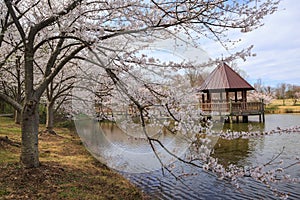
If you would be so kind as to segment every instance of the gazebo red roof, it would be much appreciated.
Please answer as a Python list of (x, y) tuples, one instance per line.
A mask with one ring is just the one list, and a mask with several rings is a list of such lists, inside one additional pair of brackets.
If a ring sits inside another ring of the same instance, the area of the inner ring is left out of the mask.
[(227, 91), (235, 91), (250, 90), (254, 90), (254, 88), (244, 79), (236, 72), (225, 63), (222, 63), (210, 74), (200, 87), (199, 90), (203, 92), (214, 91), (226, 90)]

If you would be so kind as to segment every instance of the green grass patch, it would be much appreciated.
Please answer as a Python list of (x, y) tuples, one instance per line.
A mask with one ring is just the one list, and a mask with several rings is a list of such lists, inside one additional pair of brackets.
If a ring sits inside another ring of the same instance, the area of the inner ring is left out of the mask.
[(284, 101), (281, 99), (275, 99), (277, 100), (273, 100), (270, 104), (266, 106), (265, 111), (267, 113), (276, 113), (274, 114), (283, 113), (299, 113), (300, 111), (300, 103), (298, 103), (294, 104), (294, 100), (292, 99), (285, 99)]
[(5, 188), (1, 188), (0, 186), (0, 197), (5, 195), (9, 195), (11, 193)]
[(58, 128), (69, 128), (67, 129), (74, 130), (75, 128), (75, 124), (73, 120), (65, 120), (67, 121), (58, 122), (54, 125)]
[(69, 187), (69, 186), (65, 188), (62, 189), (64, 190), (60, 192), (59, 195), (60, 198), (69, 199), (83, 199), (82, 197), (84, 196), (80, 195), (83, 192), (79, 191), (79, 189), (77, 187), (73, 186)]
[(19, 159), (19, 155), (18, 153), (14, 153), (6, 150), (0, 147), (0, 164), (8, 163), (12, 163)]
[(279, 105), (270, 105), (266, 107), (265, 110), (266, 113), (276, 113), (277, 112), (279, 107), (277, 106)]
[(10, 136), (15, 138), (16, 136), (19, 137), (20, 137), (21, 130), (20, 125), (14, 123), (13, 119), (8, 117), (0, 117), (0, 135), (5, 135), (9, 137)]

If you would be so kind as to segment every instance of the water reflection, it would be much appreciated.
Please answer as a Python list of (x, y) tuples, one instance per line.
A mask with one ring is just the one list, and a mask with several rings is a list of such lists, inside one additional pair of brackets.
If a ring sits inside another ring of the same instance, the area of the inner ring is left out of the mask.
[[(174, 171), (179, 174), (183, 172), (191, 172), (196, 175), (184, 177), (184, 184), (177, 181), (170, 175), (163, 176), (160, 170), (150, 173), (135, 175), (129, 174), (125, 174), (129, 179), (140, 187), (154, 198), (161, 199), (277, 199), (270, 190), (260, 183), (249, 179), (243, 179), (241, 184), (243, 189), (237, 190), (227, 182), (218, 180), (217, 177), (208, 174), (201, 170), (192, 168), (181, 163), (177, 162)], [(277, 134), (265, 136), (257, 138), (229, 140), (219, 139), (214, 148), (214, 157), (218, 158), (223, 163), (233, 163), (242, 166), (255, 166), (263, 164), (269, 161), (285, 147), (284, 151), (279, 159), (284, 161), (284, 166), (287, 166), (294, 162), (296, 158), (300, 156), (299, 145), (300, 147), (300, 132), (291, 134)], [(288, 127), (300, 125), (300, 114), (293, 115), (266, 115), (266, 123), (262, 124), (257, 122), (234, 124), (214, 124), (215, 130), (221, 130), (225, 131), (229, 129), (235, 131), (269, 131), (278, 127), (286, 128)], [(289, 194), (290, 199), (298, 199), (300, 195), (300, 183), (286, 183), (274, 184), (281, 191)], [(300, 171), (298, 166), (286, 169), (286, 173), (290, 174), (294, 177), (300, 178)]]
[(230, 164), (235, 164), (236, 166), (239, 162), (239, 161), (244, 159), (247, 158), (250, 153), (249, 146), (249, 139), (243, 139), (227, 140), (220, 138), (219, 139), (214, 147), (214, 153), (211, 155), (215, 158), (218, 158), (219, 162), (224, 165), (227, 166)]
[[(116, 123), (110, 122), (102, 122), (104, 123), (100, 123), (100, 127), (101, 127), (104, 133), (104, 134), (108, 140), (121, 144), (123, 143), (127, 143), (130, 141), (131, 145), (135, 146), (137, 145), (141, 147), (147, 144), (148, 144), (145, 134), (139, 131), (131, 131), (129, 135), (127, 131), (123, 131)], [(165, 143), (169, 142), (172, 138), (173, 134), (166, 130), (162, 130), (162, 129), (155, 126), (151, 126), (152, 129), (147, 131), (152, 138), (158, 139)]]
[[(230, 164), (240, 165), (240, 163), (244, 163), (244, 161), (249, 155), (254, 150), (249, 147), (254, 148), (254, 146), (253, 145), (249, 146), (249, 139), (242, 139), (242, 138), (231, 140), (226, 140), (221, 138), (220, 137), (214, 147), (214, 152), (212, 156), (220, 161), (220, 163), (226, 166)], [(215, 131), (220, 131), (227, 132), (225, 131), (244, 132), (258, 131), (263, 132), (265, 129), (265, 125), (264, 123), (254, 122), (251, 122), (247, 123), (215, 123), (213, 129)]]
[(223, 126), (222, 130), (224, 131), (224, 132), (228, 130), (233, 131), (239, 132), (243, 131), (245, 132), (258, 131), (263, 132), (265, 129), (265, 123), (254, 122), (251, 122), (247, 123), (235, 123), (229, 124), (231, 123), (226, 123), (220, 126)]
[[(157, 128), (153, 127), (151, 134), (153, 138), (159, 140), (159, 142), (154, 141), (150, 144), (148, 140), (144, 137), (140, 137), (141, 133), (139, 132), (132, 132), (128, 134), (121, 129), (114, 123), (102, 123), (100, 124), (96, 121), (85, 119), (75, 120), (77, 131), (86, 147), (93, 155), (111, 168), (120, 171), (135, 173), (139, 173), (153, 171), (161, 168), (161, 164), (168, 165), (177, 160), (169, 152), (178, 157), (182, 157), (190, 145), (191, 141), (186, 137), (180, 134), (173, 134), (163, 131), (157, 132)], [(168, 149), (168, 153), (164, 148)]]

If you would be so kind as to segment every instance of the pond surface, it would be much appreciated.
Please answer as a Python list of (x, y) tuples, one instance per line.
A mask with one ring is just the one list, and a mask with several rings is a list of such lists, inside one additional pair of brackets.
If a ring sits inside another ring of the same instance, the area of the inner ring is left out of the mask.
[[(278, 199), (273, 193), (262, 184), (251, 179), (244, 178), (240, 184), (241, 188), (237, 189), (229, 182), (223, 180), (219, 180), (215, 175), (207, 173), (200, 169), (196, 169), (190, 166), (176, 162), (174, 172), (177, 174), (193, 174), (190, 176), (182, 177), (183, 182), (177, 180), (170, 174), (166, 172), (163, 176), (161, 169), (147, 173), (123, 173), (128, 179), (142, 189), (146, 193), (150, 195), (152, 199)], [(219, 139), (215, 147), (215, 156), (222, 162), (228, 162), (243, 166), (248, 165), (252, 165), (256, 166), (267, 162), (285, 148), (279, 159), (284, 161), (285, 165), (293, 162), (298, 157), (300, 157), (300, 132), (276, 134), (247, 139), (225, 140)], [(256, 122), (251, 122), (244, 124), (215, 124), (215, 129), (231, 129), (235, 131), (268, 131), (279, 128), (286, 128), (300, 125), (300, 114), (278, 114), (274, 115), (266, 115), (266, 122), (263, 124)], [(274, 185), (281, 191), (289, 194), (289, 199), (300, 199), (300, 183), (286, 183), (288, 182)], [(294, 177), (300, 178), (300, 165), (289, 168), (286, 172)], [(251, 118), (248, 120), (257, 120)]]

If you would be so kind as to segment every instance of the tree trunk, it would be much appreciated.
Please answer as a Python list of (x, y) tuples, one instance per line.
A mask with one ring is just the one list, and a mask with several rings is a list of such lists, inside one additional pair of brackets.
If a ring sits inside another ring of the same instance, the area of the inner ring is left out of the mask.
[(39, 162), (38, 141), (38, 134), (39, 120), (38, 107), (38, 103), (37, 101), (29, 100), (31, 101), (26, 101), (24, 106), (22, 110), (21, 122), (22, 132), (22, 136), (21, 155), (20, 159), (22, 164), (27, 168), (32, 168), (37, 167), (41, 164)]
[(17, 110), (15, 110), (15, 112), (14, 119), (16, 124), (20, 124), (21, 120), (21, 112), (20, 112)]
[(0, 113), (3, 114), (4, 114), (5, 106), (3, 101), (1, 99), (0, 102)]
[(53, 132), (54, 122), (54, 104), (52, 102), (48, 102), (46, 108), (46, 130), (48, 133), (55, 134), (54, 130)]

